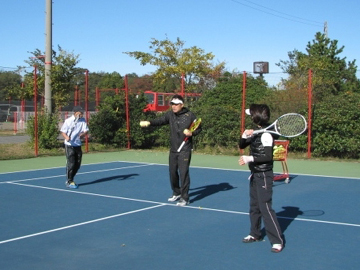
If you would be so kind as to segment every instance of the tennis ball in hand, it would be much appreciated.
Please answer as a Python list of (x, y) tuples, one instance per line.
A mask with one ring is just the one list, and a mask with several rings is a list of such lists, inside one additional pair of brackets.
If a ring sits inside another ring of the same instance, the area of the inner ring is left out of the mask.
[(140, 121), (140, 126), (143, 127), (148, 127), (150, 124), (150, 122), (148, 121)]
[(183, 132), (185, 135), (191, 131), (189, 129), (185, 129)]

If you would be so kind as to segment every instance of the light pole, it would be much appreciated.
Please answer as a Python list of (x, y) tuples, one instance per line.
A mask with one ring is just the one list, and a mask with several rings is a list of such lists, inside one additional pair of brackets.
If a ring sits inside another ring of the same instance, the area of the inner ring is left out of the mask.
[(46, 11), (45, 28), (46, 32), (45, 39), (45, 100), (44, 104), (46, 109), (46, 113), (51, 114), (52, 110), (52, 103), (51, 82), (51, 77), (52, 55), (52, 0), (46, 0)]

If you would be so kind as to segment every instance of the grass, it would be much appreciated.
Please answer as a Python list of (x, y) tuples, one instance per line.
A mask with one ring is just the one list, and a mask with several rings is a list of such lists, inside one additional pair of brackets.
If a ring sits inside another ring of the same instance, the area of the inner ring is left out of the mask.
[[(23, 143), (18, 143), (0, 144), (0, 160), (8, 160), (19, 159), (32, 158), (36, 157), (34, 148), (35, 147), (28, 142)], [(233, 156), (239, 156), (240, 154), (238, 149), (234, 146), (233, 148), (211, 147), (207, 147), (203, 149), (195, 149), (197, 153), (202, 154), (214, 155)], [(51, 156), (57, 156), (64, 155), (64, 149), (62, 141), (59, 141), (59, 147), (55, 149), (38, 149), (38, 157)], [(89, 152), (115, 152), (119, 151), (124, 150), (110, 146), (106, 146), (93, 142), (89, 142), (88, 147)], [(347, 162), (360, 162), (360, 160), (348, 159), (343, 159), (331, 157), (313, 157), (312, 155), (311, 159), (314, 160), (330, 161)], [(307, 159), (307, 153), (302, 152), (300, 153), (289, 152), (288, 157), (290, 159)], [(4, 130), (0, 129), (0, 136), (15, 136), (25, 135), (24, 131), (15, 135), (12, 130)], [(160, 147), (162, 148), (150, 149), (153, 151), (166, 152), (170, 150), (165, 147)], [(243, 152), (246, 156), (248, 153), (248, 148)], [(83, 147), (83, 151), (85, 151), (84, 146)]]

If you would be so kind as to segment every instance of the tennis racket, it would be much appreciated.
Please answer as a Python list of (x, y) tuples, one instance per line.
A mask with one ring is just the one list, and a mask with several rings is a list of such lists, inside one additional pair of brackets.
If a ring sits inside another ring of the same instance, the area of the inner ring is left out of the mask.
[(71, 140), (71, 136), (76, 125), (79, 120), (79, 117), (76, 117), (72, 124), (70, 128), (70, 132), (68, 136), (69, 136), (69, 142)]
[(253, 134), (257, 134), (267, 132), (279, 135), (285, 137), (295, 137), (301, 135), (307, 128), (307, 122), (304, 117), (300, 114), (294, 113), (289, 113), (281, 116), (273, 123), (269, 126), (264, 129), (254, 131)]
[[(201, 122), (201, 118), (197, 119), (195, 119), (190, 126), (189, 129), (190, 132), (194, 132), (199, 126)], [(177, 152), (180, 152), (183, 147), (184, 146), (186, 142), (189, 138), (187, 135), (185, 138), (178, 149)]]

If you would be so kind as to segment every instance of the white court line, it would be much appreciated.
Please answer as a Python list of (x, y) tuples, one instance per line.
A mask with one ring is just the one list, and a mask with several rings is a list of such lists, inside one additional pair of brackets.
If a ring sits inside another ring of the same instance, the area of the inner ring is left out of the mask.
[[(53, 167), (45, 168), (38, 169), (24, 170), (9, 172), (4, 172), (0, 173), (0, 175), (5, 174), (11, 174), (25, 172), (29, 172), (47, 170), (57, 169), (61, 168), (65, 168), (65, 164), (64, 166)], [(110, 161), (108, 162), (102, 162), (94, 163), (82, 164), (82, 166), (106, 164), (117, 163), (122, 162), (120, 161)], [(136, 163), (138, 164), (140, 162), (130, 162), (132, 163)]]
[[(78, 191), (72, 191), (72, 190), (52, 188), (40, 186), (26, 184), (14, 183), (9, 184), (24, 186), (28, 187), (45, 189), (65, 192), (69, 192), (76, 193), (93, 196), (103, 197), (107, 198), (120, 199), (131, 201), (142, 202), (170, 206), (174, 206), (179, 207), (174, 204), (157, 202), (153, 201), (138, 199), (124, 197), (107, 195), (93, 193)], [(311, 219), (297, 218), (293, 218), (278, 216), (278, 218), (293, 220), (308, 222), (321, 223), (336, 225), (350, 226), (355, 227), (360, 227), (360, 224), (348, 223), (332, 221), (327, 221)], [(199, 206), (185, 206), (188, 208), (200, 210), (204, 210), (225, 213), (229, 213), (243, 215), (250, 215), (246, 212), (235, 211), (219, 209), (203, 207)]]
[[(81, 166), (96, 165), (104, 164), (119, 163), (130, 163), (141, 164), (145, 164), (149, 166), (151, 165), (168, 166), (168, 164), (154, 163), (143, 162), (133, 161), (111, 161), (107, 162), (103, 162), (95, 163), (84, 164)], [(336, 178), (347, 179), (360, 180), (360, 178), (356, 177), (349, 177), (339, 176), (333, 175), (335, 176), (321, 175), (308, 174), (296, 173), (291, 173), (290, 176), (309, 176), (325, 178)], [(233, 171), (244, 172), (248, 172), (250, 171), (246, 168), (242, 169), (229, 169), (212, 167), (196, 166), (191, 166), (191, 168), (196, 168), (205, 169), (216, 170)], [(41, 169), (29, 170), (18, 171), (12, 172), (8, 172), (0, 173), (0, 175), (5, 174), (10, 174), (22, 172), (38, 171), (45, 170), (63, 168), (65, 168), (65, 166), (60, 166), (62, 167), (45, 168)], [(273, 172), (277, 174), (282, 174), (282, 172), (277, 172)], [(77, 173), (80, 174), (82, 173)]]
[(163, 206), (164, 205), (156, 205), (154, 206), (153, 206), (136, 210), (123, 213), (109, 216), (84, 222), (79, 223), (50, 230), (40, 232), (9, 239), (1, 241), (0, 240), (0, 244), (4, 244), (6, 243), (20, 240), (33, 237), (50, 233), (68, 229), (93, 223), (101, 221), (118, 217), (143, 211), (149, 210), (155, 208)]
[[(112, 171), (125, 169), (143, 167), (152, 165), (150, 164), (141, 164), (143, 165), (138, 165), (123, 167), (119, 168), (107, 169), (98, 170), (86, 172), (82, 172), (76, 174), (78, 175), (81, 175), (86, 174), (95, 173), (107, 171)], [(64, 174), (60, 175), (48, 176), (41, 177), (31, 178), (19, 180), (9, 181), (0, 182), (0, 184), (9, 183), (23, 182), (36, 180), (40, 180), (44, 179), (53, 178), (63, 177), (66, 175)]]
[[(105, 198), (120, 199), (132, 201), (149, 203), (156, 204), (167, 205), (167, 204), (168, 203), (164, 203), (147, 200), (138, 199), (134, 199), (126, 197), (117, 196), (100, 194), (96, 193), (86, 192), (76, 190), (64, 189), (55, 188), (40, 186), (27, 184), (12, 182), (8, 182), (8, 184), (23, 186), (27, 187), (43, 189), (50, 190), (58, 191), (63, 192), (74, 193), (92, 196), (103, 197)], [(173, 204), (168, 204), (168, 205), (172, 205)]]

